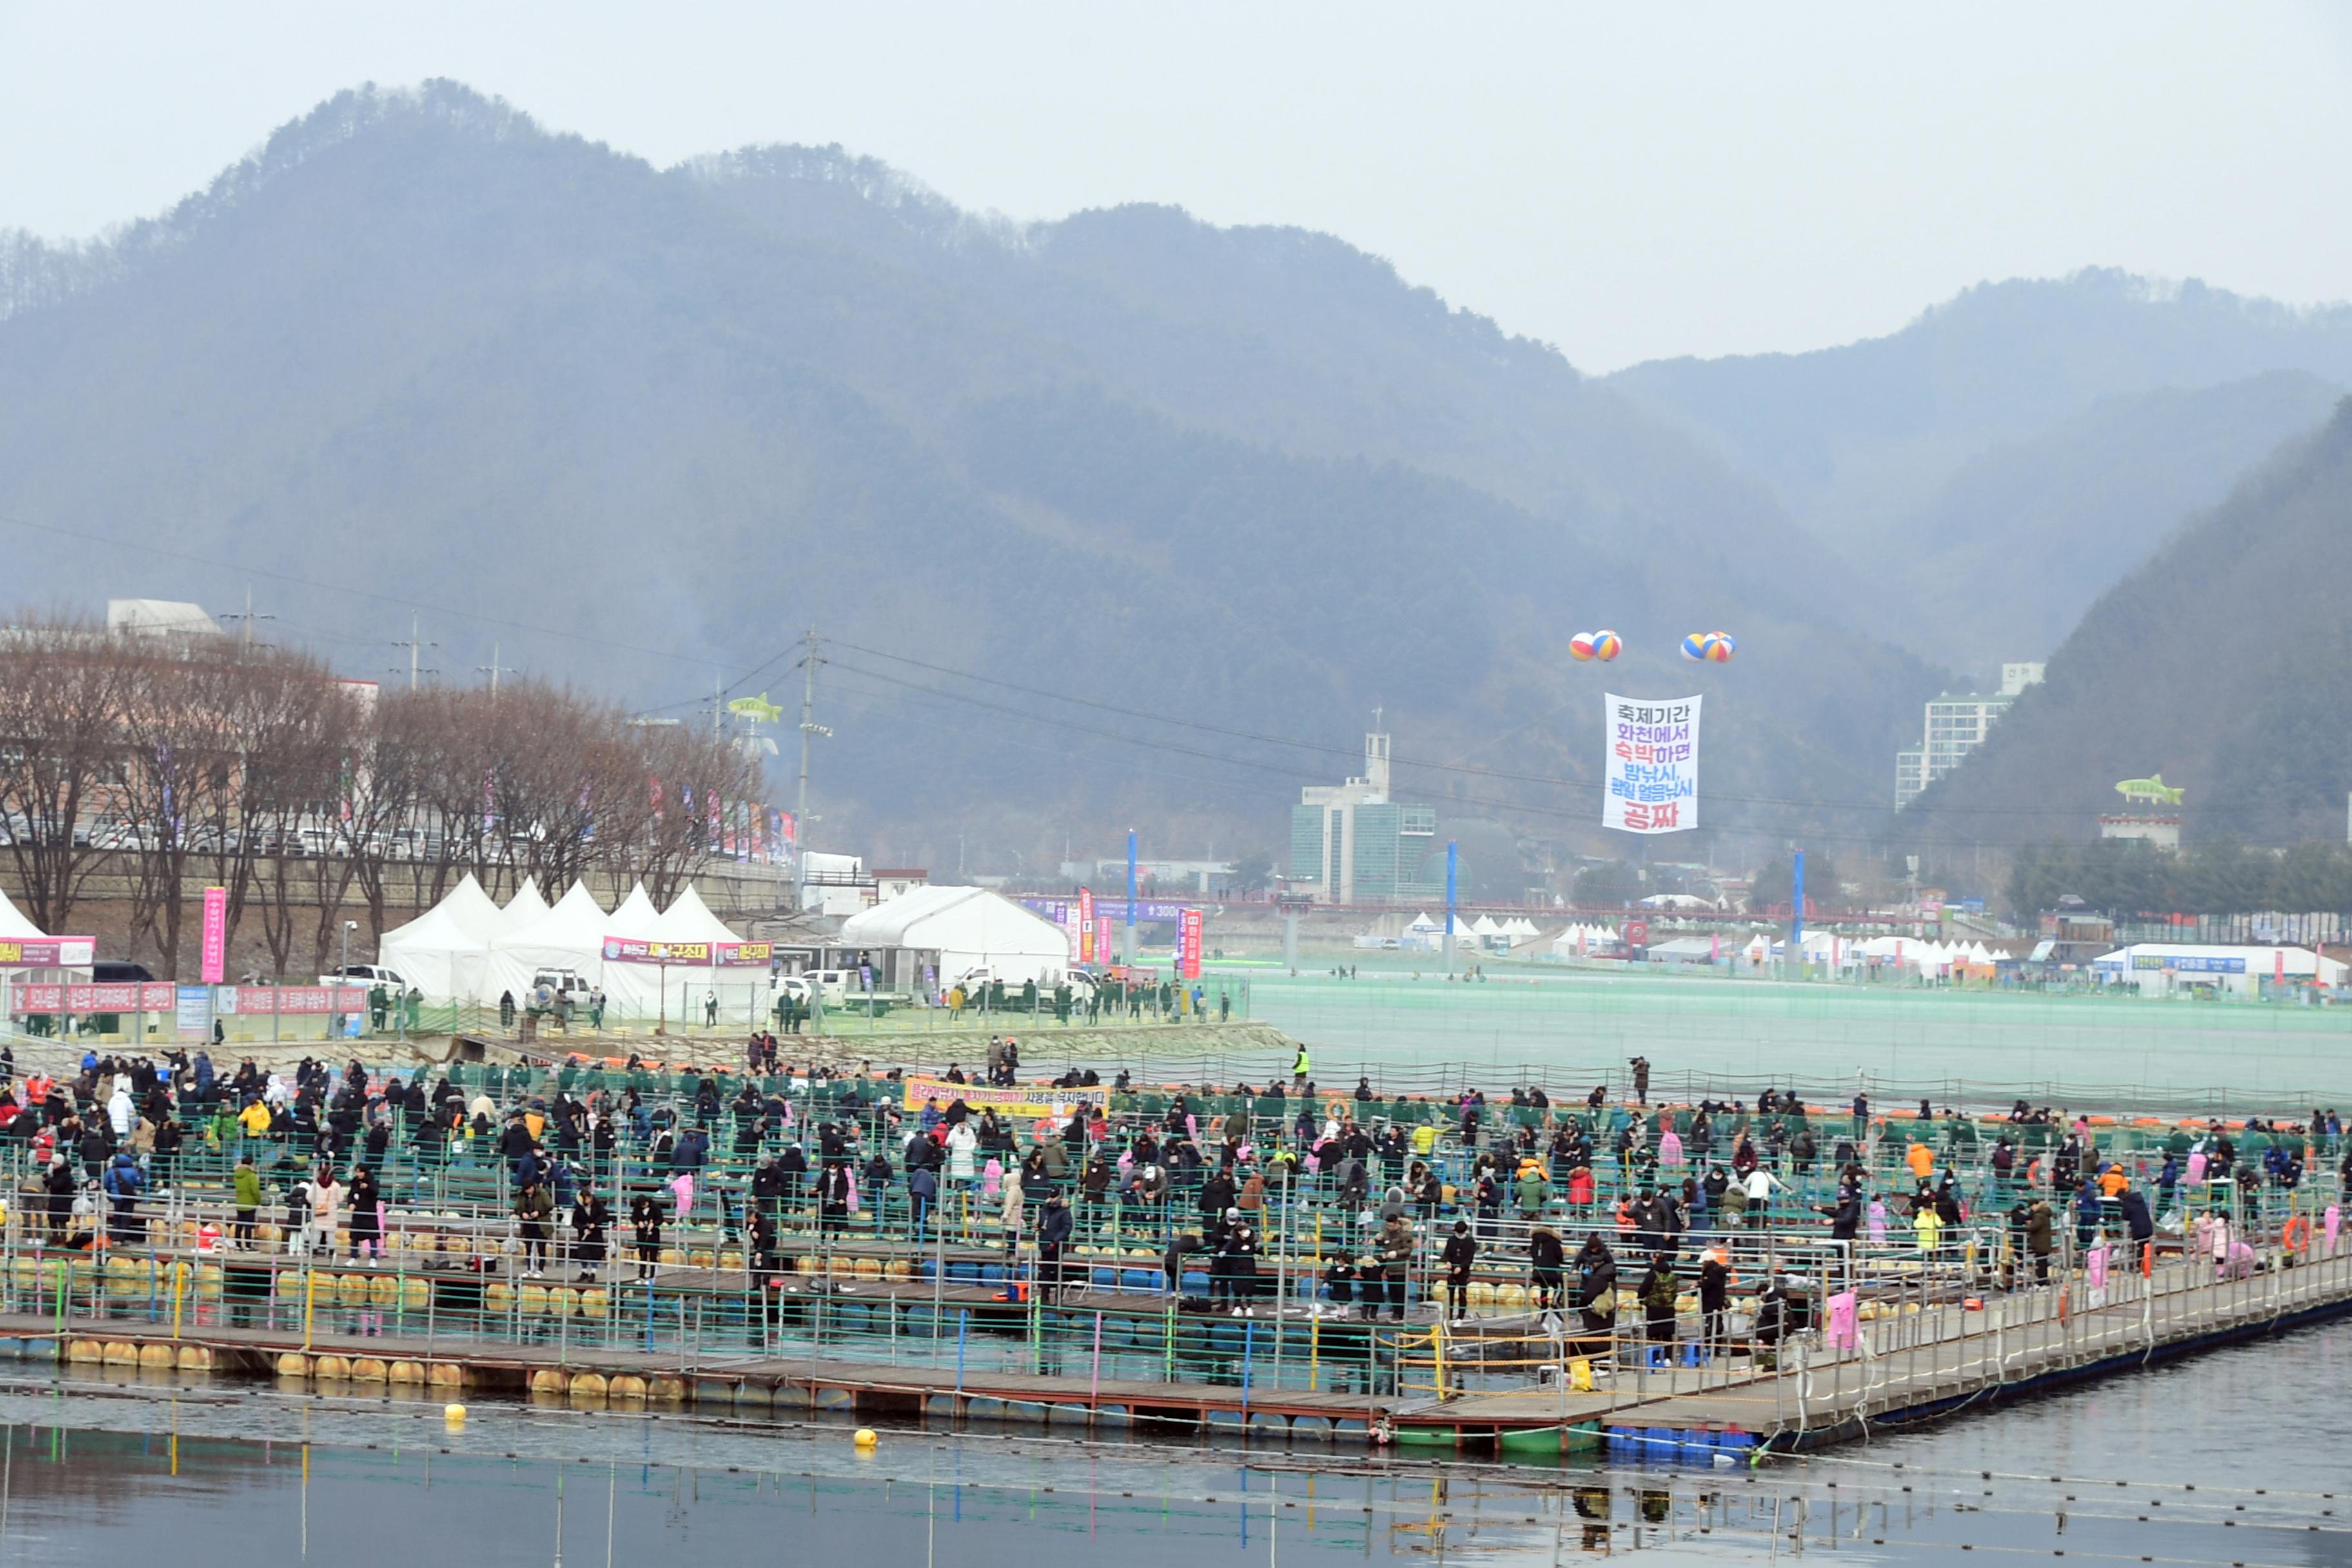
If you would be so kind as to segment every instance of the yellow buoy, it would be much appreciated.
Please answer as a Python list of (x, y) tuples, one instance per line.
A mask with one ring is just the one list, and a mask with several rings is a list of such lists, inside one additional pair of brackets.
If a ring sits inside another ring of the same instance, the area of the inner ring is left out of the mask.
[(869, 1450), (875, 1447), (878, 1440), (877, 1433), (870, 1428), (860, 1428), (854, 1435), (854, 1444), (859, 1450)]
[(176, 1358), (173, 1346), (162, 1343), (150, 1343), (139, 1347), (138, 1357), (140, 1364), (146, 1367), (162, 1368), (176, 1365)]
[(308, 1378), (312, 1373), (312, 1364), (309, 1356), (300, 1352), (290, 1352), (283, 1353), (277, 1359), (276, 1371), (279, 1376), (292, 1378)]
[(460, 1424), (466, 1419), (467, 1408), (463, 1404), (454, 1402), (445, 1405), (444, 1410), (445, 1419), (451, 1424)]

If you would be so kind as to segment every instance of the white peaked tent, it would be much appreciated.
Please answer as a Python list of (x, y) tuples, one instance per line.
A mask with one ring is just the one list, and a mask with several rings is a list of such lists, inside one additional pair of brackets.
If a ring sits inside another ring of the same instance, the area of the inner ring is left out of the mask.
[(690, 942), (735, 942), (743, 940), (711, 912), (690, 882), (677, 897), (660, 917), (660, 935), (667, 940)]
[(605, 934), (638, 940), (658, 940), (665, 935), (661, 926), (661, 917), (640, 880), (633, 886), (629, 893), (606, 920)]
[(887, 950), (901, 950), (909, 954), (937, 953), (936, 959), (911, 955), (905, 963), (938, 963), (938, 984), (944, 989), (974, 968), (985, 966), (1012, 987), (1034, 978), (1043, 986), (1054, 984), (1069, 967), (1069, 940), (1062, 928), (1003, 896), (984, 889), (935, 885), (917, 888), (844, 921), (840, 941), (845, 946), (877, 951), (877, 961)]
[(0, 937), (12, 938), (37, 938), (47, 935), (23, 915), (4, 890), (0, 890)]
[[(575, 883), (552, 908), (523, 929), (503, 935), (493, 950), (485, 987), (487, 1000), (510, 991), (520, 1005), (528, 996), (534, 975), (543, 970), (568, 970), (583, 976), (595, 977), (602, 967), (602, 946), (610, 918), (583, 883)], [(630, 1011), (615, 994), (614, 1004), (621, 1011)]]
[(502, 910), (497, 929), (491, 939), (494, 944), (523, 931), (545, 917), (549, 910), (549, 906), (532, 879), (527, 877)]
[(494, 941), (502, 927), (504, 914), (470, 871), (436, 905), (435, 911), (445, 912), (460, 931), (486, 945)]
[(379, 943), (378, 963), (395, 971), (409, 984), (433, 998), (478, 999), (487, 978), (491, 951), (489, 944), (465, 929), (461, 916), (446, 899), (421, 916), (385, 933)]

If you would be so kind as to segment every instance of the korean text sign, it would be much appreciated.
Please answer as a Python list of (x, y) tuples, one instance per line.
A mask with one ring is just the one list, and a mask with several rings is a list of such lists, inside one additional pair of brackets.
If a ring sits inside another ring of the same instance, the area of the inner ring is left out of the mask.
[(1604, 698), (1606, 755), (1603, 826), (1645, 835), (1687, 830), (1697, 827), (1697, 782), (1701, 697), (1651, 700), (1609, 694)]

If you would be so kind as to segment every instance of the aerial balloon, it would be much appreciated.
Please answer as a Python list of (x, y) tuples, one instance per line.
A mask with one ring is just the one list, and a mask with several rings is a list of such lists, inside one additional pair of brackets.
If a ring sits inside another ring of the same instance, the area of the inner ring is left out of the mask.
[(1689, 634), (1682, 640), (1681, 652), (1685, 658), (1696, 662), (1728, 663), (1738, 649), (1736, 640), (1729, 634), (1719, 631)]
[(1571, 637), (1570, 647), (1571, 657), (1580, 662), (1613, 660), (1622, 651), (1622, 640), (1613, 630), (1603, 630), (1576, 633)]

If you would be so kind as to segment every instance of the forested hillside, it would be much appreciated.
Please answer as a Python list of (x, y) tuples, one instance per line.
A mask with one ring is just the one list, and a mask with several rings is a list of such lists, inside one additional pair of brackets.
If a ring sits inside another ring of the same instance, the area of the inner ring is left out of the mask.
[[(499, 661), (680, 715), (714, 682), (788, 687), (792, 639), (812, 624), (846, 646), (924, 659), (933, 672), (837, 647), (823, 678), (835, 736), (820, 748), (817, 837), (950, 864), (959, 830), (1032, 850), (1067, 835), (1184, 811), (1223, 842), (1276, 840), (1298, 783), (1340, 776), (1376, 704), (1406, 761), (1473, 757), (1483, 773), (1402, 772), (1406, 789), (1578, 834), (1597, 818), (1600, 689), (1719, 692), (1707, 721), (1717, 823), (1780, 833), (1809, 820), (1858, 821), (1937, 672), (1847, 629), (1861, 586), (1768, 492), (1668, 423), (1332, 238), (1289, 230), (1217, 230), (1167, 208), (1129, 207), (1022, 229), (968, 216), (888, 170), (834, 150), (761, 149), (664, 171), (531, 122), (458, 86), (438, 83), (413, 94), (346, 93), (173, 212), (79, 253), (15, 241), (0, 262), (0, 502), (16, 598), (44, 604), (144, 594), (234, 606), (252, 582), (280, 637), (311, 642), (352, 675), (385, 674), (416, 609), (445, 680)], [(1736, 667), (1696, 671), (1671, 654), (1682, 633), (1720, 625), (1742, 637)], [(1606, 672), (1566, 660), (1570, 631), (1613, 624), (1633, 651)], [(1332, 749), (1311, 751), (1054, 703), (1037, 690)]]

